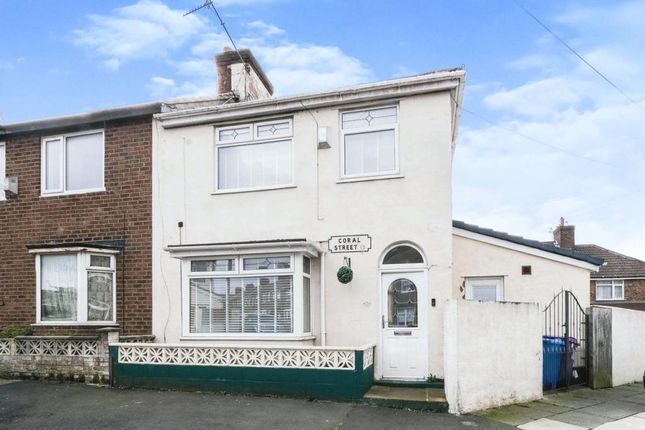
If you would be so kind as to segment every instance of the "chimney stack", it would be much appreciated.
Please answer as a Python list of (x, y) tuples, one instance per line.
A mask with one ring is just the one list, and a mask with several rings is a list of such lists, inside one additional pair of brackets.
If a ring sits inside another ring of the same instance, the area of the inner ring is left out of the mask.
[(560, 248), (571, 249), (575, 249), (575, 225), (568, 225), (563, 217), (560, 218), (560, 223), (555, 229), (553, 233), (554, 241)]
[(232, 97), (237, 101), (244, 101), (269, 98), (273, 95), (273, 86), (262, 69), (259, 63), (249, 49), (242, 49), (235, 51), (228, 47), (225, 47), (223, 52), (216, 54), (214, 58), (216, 64), (218, 85), (218, 96), (227, 97)]

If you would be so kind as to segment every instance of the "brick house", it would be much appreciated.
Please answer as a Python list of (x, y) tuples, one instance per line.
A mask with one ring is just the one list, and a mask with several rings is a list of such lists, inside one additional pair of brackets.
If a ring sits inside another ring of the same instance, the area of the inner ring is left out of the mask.
[[(152, 151), (153, 114), (187, 110), (229, 102), (271, 96), (273, 89), (264, 72), (251, 52), (246, 49), (236, 52), (227, 49), (214, 57), (219, 77), (217, 97), (175, 99), (165, 103), (155, 102), (47, 119), (0, 125), (0, 185), (16, 180), (16, 192), (0, 190), (0, 329), (10, 327), (32, 328), (35, 335), (93, 335), (97, 328), (118, 327), (122, 335), (149, 335), (152, 330)], [(244, 69), (238, 58), (243, 58), (250, 68)], [(241, 79), (247, 75), (253, 79)]]
[(17, 178), (17, 192), (0, 192), (0, 327), (32, 327), (35, 335), (54, 334), (83, 335), (95, 333), (99, 327), (118, 326), (123, 334), (149, 334), (151, 330), (151, 194), (152, 170), (151, 163), (152, 115), (160, 111), (161, 103), (150, 103), (63, 117), (3, 125), (0, 129), (0, 177)]
[(562, 217), (561, 221), (554, 231), (554, 242), (562, 248), (572, 249), (593, 256), (601, 258), (606, 262), (600, 267), (599, 272), (591, 272), (590, 287), (590, 294), (591, 304), (619, 307), (640, 310), (645, 310), (645, 261), (630, 257), (594, 244), (575, 244), (575, 225), (566, 225)]

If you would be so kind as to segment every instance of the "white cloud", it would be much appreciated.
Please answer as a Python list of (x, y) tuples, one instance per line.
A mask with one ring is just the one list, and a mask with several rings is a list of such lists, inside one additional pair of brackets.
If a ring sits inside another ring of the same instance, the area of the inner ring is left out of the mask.
[[(184, 11), (173, 9), (158, 1), (140, 0), (135, 4), (113, 10), (109, 15), (89, 15), (89, 26), (74, 31), (74, 42), (77, 46), (86, 48), (91, 55), (102, 58), (104, 67), (116, 71), (126, 62), (163, 59), (172, 70), (171, 76), (164, 79), (172, 79), (173, 83), (158, 80), (159, 76), (151, 76), (148, 86), (151, 96), (160, 97), (215, 95), (215, 67), (211, 57), (231, 43), (215, 22), (197, 14), (183, 16)], [(286, 37), (278, 41), (273, 38), (278, 35), (286, 36), (285, 30), (265, 21), (255, 20), (247, 24), (250, 33), (238, 41), (239, 48), (251, 48), (274, 85), (276, 95), (321, 90), (368, 81), (374, 77), (370, 69), (358, 59), (347, 54), (338, 47), (289, 41)], [(244, 5), (267, 1), (257, 0), (233, 0), (225, 2), (219, 2), (217, 6)]]
[(134, 4), (116, 9), (109, 15), (88, 15), (89, 24), (85, 27), (74, 31), (74, 45), (88, 49), (91, 54), (104, 58), (104, 63), (107, 68), (117, 71), (124, 62), (144, 59), (168, 57), (169, 52), (182, 46), (185, 42), (205, 29), (207, 24), (205, 19), (196, 14), (186, 16), (179, 10), (174, 10), (162, 3), (151, 0), (141, 0)]
[(248, 23), (248, 27), (252, 29), (257, 30), (267, 36), (271, 36), (284, 33), (284, 30), (274, 25), (266, 23), (260, 20), (256, 20)]
[(571, 87), (571, 83), (563, 77), (555, 77), (553, 78), (543, 79), (525, 84), (508, 90), (504, 89), (486, 96), (483, 100), (486, 106), (493, 109), (511, 111), (525, 115), (534, 116), (542, 116), (557, 112), (566, 107), (575, 107), (582, 99), (582, 95), (577, 92)]
[[(645, 109), (631, 103), (557, 43), (548, 43), (541, 38), (533, 51), (507, 63), (510, 73), (520, 73), (525, 83), (491, 90), (474, 94), (489, 111), (484, 115), (493, 118), (498, 114), (496, 122), (515, 133), (482, 122), (465, 114), (455, 160), (455, 218), (542, 240), (550, 239), (549, 229), (555, 227), (561, 215), (577, 227), (577, 238), (580, 243), (595, 243), (645, 260), (645, 232), (638, 214), (645, 213), (645, 176), (641, 174), (645, 161), (645, 147), (642, 143), (642, 124), (645, 117)], [(645, 28), (640, 24), (645, 17), (645, 7), (616, 7), (624, 12), (618, 13), (612, 7), (570, 11), (557, 21), (568, 25), (567, 32), (586, 34), (592, 26), (603, 37), (597, 40), (578, 39), (575, 46), (585, 57), (638, 100), (645, 92), (645, 83), (639, 77), (645, 73), (645, 56), (625, 56), (625, 52), (640, 52), (639, 41), (645, 37)], [(598, 161), (594, 162), (570, 155), (526, 139), (519, 133)], [(609, 18), (603, 23), (605, 12)]]
[(284, 42), (277, 45), (265, 44), (251, 47), (274, 85), (277, 95), (313, 91), (334, 88), (368, 81), (374, 78), (370, 69), (359, 60), (344, 53), (339, 47)]
[(17, 57), (19, 58), (9, 59), (1, 59), (0, 57), (0, 71), (9, 71), (13, 70), (20, 65), (25, 62), (25, 58), (23, 57)]

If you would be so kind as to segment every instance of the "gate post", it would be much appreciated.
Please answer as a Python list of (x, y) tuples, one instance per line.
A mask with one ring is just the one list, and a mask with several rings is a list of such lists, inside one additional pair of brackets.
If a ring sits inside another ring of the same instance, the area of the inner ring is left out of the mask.
[(589, 386), (594, 389), (607, 388), (612, 386), (612, 327), (611, 308), (596, 307), (592, 306), (589, 313), (590, 329), (590, 340), (589, 344), (591, 360), (590, 365)]

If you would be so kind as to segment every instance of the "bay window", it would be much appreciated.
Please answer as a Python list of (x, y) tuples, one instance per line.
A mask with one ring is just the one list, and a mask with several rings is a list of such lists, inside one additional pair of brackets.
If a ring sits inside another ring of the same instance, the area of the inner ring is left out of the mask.
[(115, 288), (116, 284), (115, 269), (115, 255), (97, 252), (81, 251), (73, 252), (40, 253), (36, 255), (37, 291), (37, 322), (45, 324), (92, 324), (111, 323), (115, 322)]
[(293, 254), (202, 257), (182, 260), (185, 271), (183, 283), (184, 336), (259, 337), (291, 337), (311, 334), (310, 309), (310, 259), (294, 252)]
[(227, 192), (245, 190), (279, 188), (293, 185), (292, 122), (289, 118), (273, 121), (231, 126), (216, 129), (215, 162), (216, 169), (215, 181), (215, 192)]
[(43, 138), (41, 154), (41, 189), (43, 195), (69, 194), (104, 190), (104, 134), (101, 130), (87, 132), (68, 134)]

